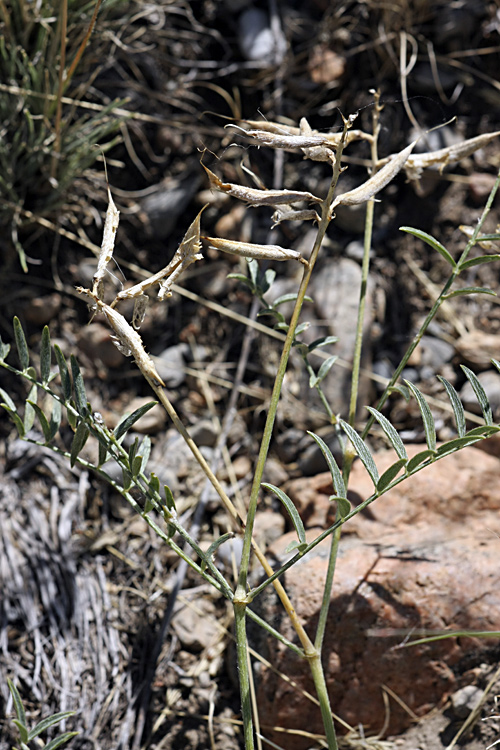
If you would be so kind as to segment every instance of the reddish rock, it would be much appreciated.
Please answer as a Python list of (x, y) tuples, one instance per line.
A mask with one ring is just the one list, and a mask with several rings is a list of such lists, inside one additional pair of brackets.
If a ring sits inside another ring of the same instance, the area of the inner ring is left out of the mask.
[[(354, 727), (361, 723), (368, 734), (380, 733), (386, 720), (385, 735), (401, 733), (412, 722), (409, 714), (390, 696), (388, 717), (384, 706), (383, 691), (385, 685), (417, 715), (423, 715), (457, 688), (453, 669), (465, 654), (492, 645), (488, 640), (453, 638), (412, 648), (397, 648), (414, 629), (438, 630), (449, 629), (500, 630), (500, 593), (498, 567), (500, 548), (500, 460), (470, 447), (427, 468), (380, 499), (346, 524), (341, 541), (324, 647), (326, 678), (334, 712)], [(261, 669), (258, 700), (262, 724), (322, 732), (318, 708), (270, 669)], [(284, 583), (305, 629), (314, 637), (328, 560), (329, 543), (327, 539), (284, 575)], [(301, 688), (314, 693), (307, 664), (275, 641), (262, 644), (275, 668), (292, 678)], [(371, 494), (373, 487), (362, 465), (357, 461), (351, 475), (352, 499), (359, 502)], [(265, 598), (273, 600), (263, 615), (287, 637), (297, 640), (270, 591)], [(332, 490), (326, 474), (307, 481), (314, 485), (305, 504), (314, 505), (313, 494), (316, 490), (320, 509)], [(282, 561), (288, 557), (284, 551), (295, 535), (293, 531), (274, 542), (269, 551)], [(380, 473), (395, 460), (393, 451), (388, 451), (375, 457)], [(304, 480), (298, 480), (289, 486), (289, 496), (306, 498)], [(289, 736), (287, 750), (302, 750), (310, 745), (301, 738)], [(423, 449), (422, 445), (407, 450), (410, 456)], [(320, 530), (310, 529), (307, 538), (315, 538)]]

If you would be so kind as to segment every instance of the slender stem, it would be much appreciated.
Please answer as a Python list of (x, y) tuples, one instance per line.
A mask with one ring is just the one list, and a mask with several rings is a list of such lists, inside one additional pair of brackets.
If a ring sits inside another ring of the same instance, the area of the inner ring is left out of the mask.
[(273, 389), (253, 481), (247, 517), (247, 525), (243, 545), (239, 579), (235, 597), (242, 600), (246, 597), (246, 587), (251, 549), (251, 539), (262, 477), (271, 439), (283, 382), (299, 318), (310, 279), (328, 226), (331, 219), (331, 203), (341, 169), (340, 164), (344, 141), (347, 131), (347, 126), (344, 130), (343, 139), (338, 149), (334, 166), (332, 179), (328, 193), (321, 206), (321, 217), (317, 235), (314, 244), (309, 261), (305, 267), (282, 352), (278, 370)]
[(337, 750), (338, 747), (333, 719), (324, 672), (321, 661), (321, 656), (318, 652), (314, 657), (309, 660), (310, 667), (313, 680), (320, 705), (321, 713), (329, 750)]
[[(323, 597), (318, 622), (314, 644), (318, 652), (321, 653), (328, 618), (328, 614), (330, 605), (333, 582), (340, 539), (341, 536), (342, 526), (339, 526), (335, 531), (332, 536), (330, 552), (326, 578), (324, 586)], [(337, 510), (336, 521), (338, 521), (340, 517)]]
[(235, 633), (237, 657), (238, 675), (240, 689), (242, 709), (242, 715), (244, 730), (244, 744), (245, 750), (254, 750), (253, 721), (251, 704), (250, 683), (247, 640), (246, 635), (246, 603), (234, 600), (233, 605), (235, 621)]

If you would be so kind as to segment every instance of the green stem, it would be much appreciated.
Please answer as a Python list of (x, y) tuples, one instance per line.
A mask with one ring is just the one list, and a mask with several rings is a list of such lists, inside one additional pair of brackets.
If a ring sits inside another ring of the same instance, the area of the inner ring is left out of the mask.
[(244, 744), (245, 750), (254, 750), (254, 740), (253, 723), (251, 703), (250, 682), (248, 656), (246, 633), (246, 603), (234, 600), (233, 605), (235, 621), (235, 632), (238, 672), (238, 677), (240, 689), (242, 712), (242, 716), (244, 731)]
[[(314, 645), (320, 655), (321, 654), (325, 631), (328, 619), (328, 615), (331, 599), (331, 595), (340, 539), (342, 528), (340, 525), (335, 531), (332, 536), (327, 574), (324, 587), (322, 603), (319, 616)], [(336, 516), (336, 522), (340, 518), (338, 510)]]
[(337, 750), (338, 747), (333, 719), (324, 672), (321, 662), (321, 656), (318, 652), (314, 657), (310, 658), (309, 663), (314, 683), (320, 706), (321, 713), (329, 750)]
[[(250, 498), (241, 559), (238, 585), (234, 596), (242, 601), (246, 595), (246, 587), (251, 549), (251, 541), (261, 482), (271, 439), (283, 382), (286, 371), (291, 349), (295, 338), (295, 332), (312, 273), (329, 223), (331, 219), (331, 212), (330, 208), (341, 168), (340, 163), (343, 146), (343, 141), (338, 149), (332, 179), (328, 193), (322, 204), (321, 217), (317, 235), (314, 244), (309, 261), (305, 267), (285, 341), (273, 389), (253, 481)], [(344, 129), (344, 137), (348, 130)]]

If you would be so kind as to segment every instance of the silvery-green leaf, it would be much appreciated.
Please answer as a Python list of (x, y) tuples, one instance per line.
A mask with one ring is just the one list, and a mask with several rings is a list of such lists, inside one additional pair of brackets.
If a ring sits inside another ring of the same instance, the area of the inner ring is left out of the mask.
[[(30, 742), (34, 740), (38, 736), (52, 726), (74, 715), (75, 711), (67, 711), (56, 713), (42, 720), (34, 727), (29, 731), (28, 740)], [(73, 737), (75, 733), (71, 733)], [(46, 746), (44, 746), (46, 750)]]
[(44, 437), (46, 443), (50, 442), (51, 438), (51, 429), (48, 421), (44, 413), (40, 407), (34, 402), (29, 402), (32, 408), (36, 414), (39, 420), (42, 430)]
[(436, 458), (436, 450), (426, 449), (411, 457), (408, 461), (406, 468), (407, 474), (411, 474), (418, 466), (426, 461), (430, 458)]
[(460, 366), (469, 381), (479, 402), (486, 425), (493, 425), (493, 419), (491, 407), (488, 398), (484, 389), (477, 377), (470, 369), (463, 365)]
[(342, 498), (346, 499), (347, 493), (346, 487), (340, 470), (336, 461), (327, 444), (319, 436), (312, 432), (308, 431), (309, 436), (310, 435), (320, 448), (326, 461), (332, 477), (332, 482), (337, 498)]
[(49, 424), (49, 441), (53, 439), (57, 433), (60, 427), (62, 414), (62, 410), (60, 402), (56, 399), (53, 399), (53, 402), (51, 416)]
[(50, 334), (48, 326), (44, 326), (41, 339), (40, 356), (40, 366), (41, 379), (44, 384), (49, 383), (51, 363), (51, 353)]
[(322, 382), (338, 359), (338, 355), (333, 355), (325, 360), (320, 367), (316, 377), (315, 382), (311, 385), (314, 387)]
[(35, 419), (35, 411), (32, 405), (33, 402), (36, 402), (37, 396), (37, 388), (36, 384), (33, 384), (30, 389), (25, 405), (24, 420), (24, 427), (26, 432), (28, 432), (32, 429)]
[(71, 380), (66, 360), (59, 346), (56, 344), (54, 347), (61, 380), (61, 385), (64, 399), (67, 403), (70, 401), (72, 392)]
[(172, 493), (170, 489), (167, 485), (164, 485), (164, 491), (166, 503), (167, 508), (171, 511), (175, 511), (176, 509), (175, 501)]
[(421, 240), (434, 249), (452, 266), (453, 270), (456, 270), (457, 265), (450, 253), (440, 242), (429, 234), (421, 230), (405, 226), (402, 226), (399, 230), (411, 234)]
[(490, 254), (476, 257), (465, 261), (459, 265), (459, 272), (471, 268), (475, 266), (500, 260), (500, 254)]
[(486, 294), (492, 296), (496, 296), (496, 292), (492, 290), (487, 288), (475, 287), (463, 287), (465, 288), (458, 289), (443, 295), (443, 299), (450, 299), (454, 297), (463, 296), (474, 294)]
[(85, 422), (81, 421), (78, 426), (74, 435), (71, 447), (70, 454), (70, 461), (71, 467), (73, 467), (79, 454), (83, 448), (86, 442), (89, 435), (89, 431), (88, 427)]
[(376, 488), (379, 480), (378, 471), (372, 456), (365, 443), (358, 434), (348, 423), (343, 420), (339, 420), (339, 424), (346, 433), (349, 439), (355, 448), (359, 457), (371, 478)]
[(338, 337), (334, 336), (325, 336), (327, 337), (322, 337), (315, 340), (310, 344), (308, 346), (308, 351), (313, 352), (316, 348), (320, 348), (328, 345), (333, 344), (338, 342)]
[(131, 414), (122, 418), (114, 430), (114, 435), (118, 441), (138, 420), (158, 403), (156, 400), (143, 405), (137, 409)]
[(400, 458), (381, 475), (376, 487), (378, 493), (382, 494), (398, 475), (402, 468), (406, 466), (408, 462), (408, 458)]
[(370, 413), (378, 422), (396, 453), (400, 459), (407, 459), (408, 457), (403, 443), (397, 431), (388, 419), (376, 409), (371, 407), (366, 407)]
[(24, 332), (22, 326), (18, 317), (16, 316), (13, 320), (15, 341), (21, 368), (24, 372), (29, 366), (29, 352)]
[(427, 445), (430, 450), (435, 451), (436, 447), (436, 433), (434, 420), (429, 406), (420, 390), (406, 379), (406, 384), (416, 399), (420, 410), (423, 422)]
[(268, 483), (262, 483), (262, 486), (272, 492), (278, 497), (285, 507), (292, 522), (298, 537), (299, 543), (306, 544), (306, 539), (304, 526), (299, 514), (292, 500), (280, 488)]
[(7, 357), (11, 348), (10, 345), (2, 341), (1, 336), (0, 338), (0, 361), (4, 361)]
[(464, 408), (456, 390), (449, 381), (443, 377), (438, 375), (438, 378), (445, 388), (453, 409), (457, 428), (457, 433), (460, 438), (464, 436), (466, 432), (466, 421)]
[(77, 410), (82, 417), (86, 417), (88, 413), (87, 399), (86, 396), (83, 378), (77, 361), (73, 354), (70, 359), (72, 377), (73, 379), (73, 389), (75, 398), (75, 402)]

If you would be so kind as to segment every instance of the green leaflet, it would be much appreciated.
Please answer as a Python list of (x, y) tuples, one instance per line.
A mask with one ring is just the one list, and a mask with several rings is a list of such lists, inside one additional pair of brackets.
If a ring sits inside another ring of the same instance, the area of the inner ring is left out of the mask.
[(439, 253), (451, 266), (455, 270), (457, 269), (457, 265), (450, 253), (439, 241), (429, 234), (421, 230), (406, 226), (402, 226), (399, 230), (408, 233), (423, 241)]
[(367, 409), (370, 413), (378, 422), (396, 453), (400, 459), (407, 459), (408, 457), (403, 443), (398, 433), (389, 420), (379, 411), (372, 407), (367, 407)]
[(332, 482), (337, 498), (347, 498), (347, 490), (340, 470), (336, 461), (327, 445), (319, 436), (312, 432), (308, 431), (308, 434), (313, 438), (320, 448), (324, 456), (331, 474), (332, 476)]
[(416, 399), (420, 410), (423, 422), (427, 445), (430, 451), (435, 451), (436, 447), (436, 436), (435, 425), (430, 408), (421, 391), (408, 381), (404, 381)]
[(262, 483), (262, 486), (272, 492), (278, 497), (285, 507), (291, 519), (299, 540), (298, 545), (307, 545), (304, 526), (299, 514), (292, 500), (280, 489), (272, 484)]
[(370, 476), (375, 487), (377, 487), (379, 479), (378, 471), (372, 456), (365, 443), (358, 434), (348, 423), (343, 420), (339, 420), (339, 424), (346, 433), (349, 439), (355, 448), (358, 455)]

